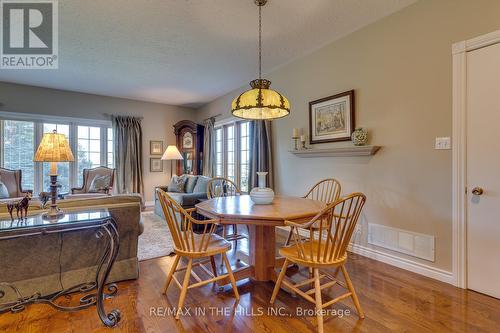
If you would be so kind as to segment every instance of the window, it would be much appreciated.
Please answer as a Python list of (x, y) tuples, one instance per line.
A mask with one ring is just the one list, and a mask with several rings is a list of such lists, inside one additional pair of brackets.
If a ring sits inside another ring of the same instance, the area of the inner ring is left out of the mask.
[[(70, 162), (61, 162), (57, 164), (57, 172), (58, 176), (57, 180), (61, 187), (59, 190), (62, 193), (66, 193), (70, 191)], [(70, 126), (67, 124), (55, 124), (43, 123), (43, 133), (47, 133), (51, 132), (55, 130), (59, 133), (64, 134), (69, 141), (69, 130)], [(43, 186), (42, 190), (45, 191), (50, 192), (50, 163), (46, 162), (43, 163), (42, 172)]]
[(239, 148), (240, 154), (240, 185), (241, 191), (245, 192), (249, 192), (249, 180), (248, 178), (249, 174), (250, 152), (250, 135), (249, 131), (250, 127), (250, 122), (244, 122), (240, 124), (240, 150)]
[(226, 126), (226, 178), (230, 179), (231, 181), (236, 182), (235, 167), (235, 125)]
[[(90, 122), (80, 120), (73, 122), (71, 118), (55, 118), (51, 121), (44, 122), (45, 116), (39, 119), (35, 116), (33, 122), (31, 117), (26, 121), (24, 117), (18, 118), (17, 114), (11, 116), (18, 119), (0, 119), (0, 137), (1, 141), (0, 150), (0, 165), (5, 168), (16, 170), (22, 170), (22, 187), (26, 190), (33, 190), (36, 195), (42, 191), (50, 191), (50, 164), (33, 162), (34, 153), (38, 146), (44, 133), (52, 132), (54, 130), (65, 135), (68, 139), (76, 162), (64, 162), (58, 163), (58, 180), (60, 193), (68, 193), (72, 187), (81, 186), (83, 169), (96, 167), (101, 165), (114, 168), (113, 130), (107, 125), (94, 125)], [(0, 112), (1, 117), (11, 117), (9, 113)], [(59, 123), (59, 121), (68, 121), (65, 123)], [(94, 126), (86, 126), (90, 123)]]
[(237, 184), (242, 192), (249, 192), (249, 187), (248, 176), (250, 159), (249, 134), (250, 122), (234, 122), (220, 127), (216, 127), (215, 132), (216, 141), (215, 156), (215, 176), (228, 178)]
[(218, 177), (223, 177), (224, 175), (223, 158), (223, 128), (219, 128), (215, 129), (216, 136), (215, 167), (215, 176)]
[(113, 132), (112, 128), (107, 128), (107, 167), (110, 168), (114, 168), (114, 157), (113, 136)]
[(78, 186), (81, 186), (83, 181), (83, 169), (94, 168), (101, 165), (101, 127), (78, 126), (77, 135), (78, 144), (77, 151), (77, 157), (75, 157), (77, 164), (77, 174)]
[(33, 160), (35, 148), (35, 123), (31, 122), (23, 121), (6, 120), (2, 122), (3, 133), (2, 148), (2, 163), (4, 168), (13, 169), (15, 170), (20, 169), (22, 170), (22, 188), (27, 190), (34, 189), (35, 179), (35, 164)]

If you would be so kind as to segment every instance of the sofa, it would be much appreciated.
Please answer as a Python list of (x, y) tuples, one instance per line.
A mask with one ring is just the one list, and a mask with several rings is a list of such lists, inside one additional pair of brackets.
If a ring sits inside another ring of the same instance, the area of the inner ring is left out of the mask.
[[(58, 291), (62, 288), (59, 279), (59, 270), (61, 265), (62, 276), (61, 281), (65, 288), (76, 284), (94, 280), (97, 262), (104, 250), (102, 240), (97, 239), (95, 235), (95, 229), (64, 233), (62, 237), (58, 234), (26, 237), (0, 241), (1, 264), (0, 275), (0, 282), (12, 282), (21, 291), (22, 295), (27, 296), (39, 291), (45, 295)], [(137, 195), (114, 195), (100, 198), (82, 199), (67, 199), (58, 201), (58, 206), (64, 210), (69, 210), (81, 208), (108, 208), (116, 223), (120, 239), (120, 246), (118, 255), (107, 282), (114, 282), (138, 278), (138, 260), (137, 255), (139, 235), (143, 232), (143, 225), (141, 219), (141, 197)], [(37, 214), (46, 211), (50, 203), (43, 207), (39, 201), (34, 200), (30, 205), (28, 214)], [(9, 218), (5, 201), (0, 203), (0, 218)], [(13, 300), (15, 295), (8, 289), (1, 302)]]
[[(158, 186), (157, 188), (162, 190), (166, 192), (180, 205), (184, 208), (191, 208), (195, 206), (199, 201), (203, 199), (207, 199), (207, 186), (211, 178), (205, 176), (191, 175), (182, 175), (187, 178), (187, 180), (184, 187), (181, 192), (173, 192), (169, 191), (169, 186)], [(155, 190), (155, 214), (163, 218), (165, 218), (162, 208)]]

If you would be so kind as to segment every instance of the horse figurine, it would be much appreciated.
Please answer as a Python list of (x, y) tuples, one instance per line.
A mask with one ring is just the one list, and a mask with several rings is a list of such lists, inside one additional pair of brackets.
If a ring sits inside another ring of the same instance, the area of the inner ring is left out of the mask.
[[(28, 192), (24, 198), (16, 202), (11, 202), (7, 204), (7, 208), (12, 220), (14, 220), (13, 213), (13, 209), (16, 208), (16, 214), (18, 219), (22, 219), (27, 217), (27, 213), (29, 205), (29, 203), (32, 198), (32, 193)], [(24, 215), (23, 217), (23, 213), (24, 211)]]

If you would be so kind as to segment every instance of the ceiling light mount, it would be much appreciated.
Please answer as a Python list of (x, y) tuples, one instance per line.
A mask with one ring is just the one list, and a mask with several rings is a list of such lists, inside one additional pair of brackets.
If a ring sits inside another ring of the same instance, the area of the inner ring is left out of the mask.
[(254, 1), (257, 6), (262, 6), (266, 5), (268, 0), (256, 0)]

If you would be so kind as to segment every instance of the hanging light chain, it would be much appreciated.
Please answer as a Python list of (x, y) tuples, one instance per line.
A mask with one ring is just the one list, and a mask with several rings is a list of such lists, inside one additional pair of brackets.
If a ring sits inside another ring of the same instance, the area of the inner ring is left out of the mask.
[(262, 5), (257, 6), (259, 7), (259, 80), (261, 79), (262, 65)]

